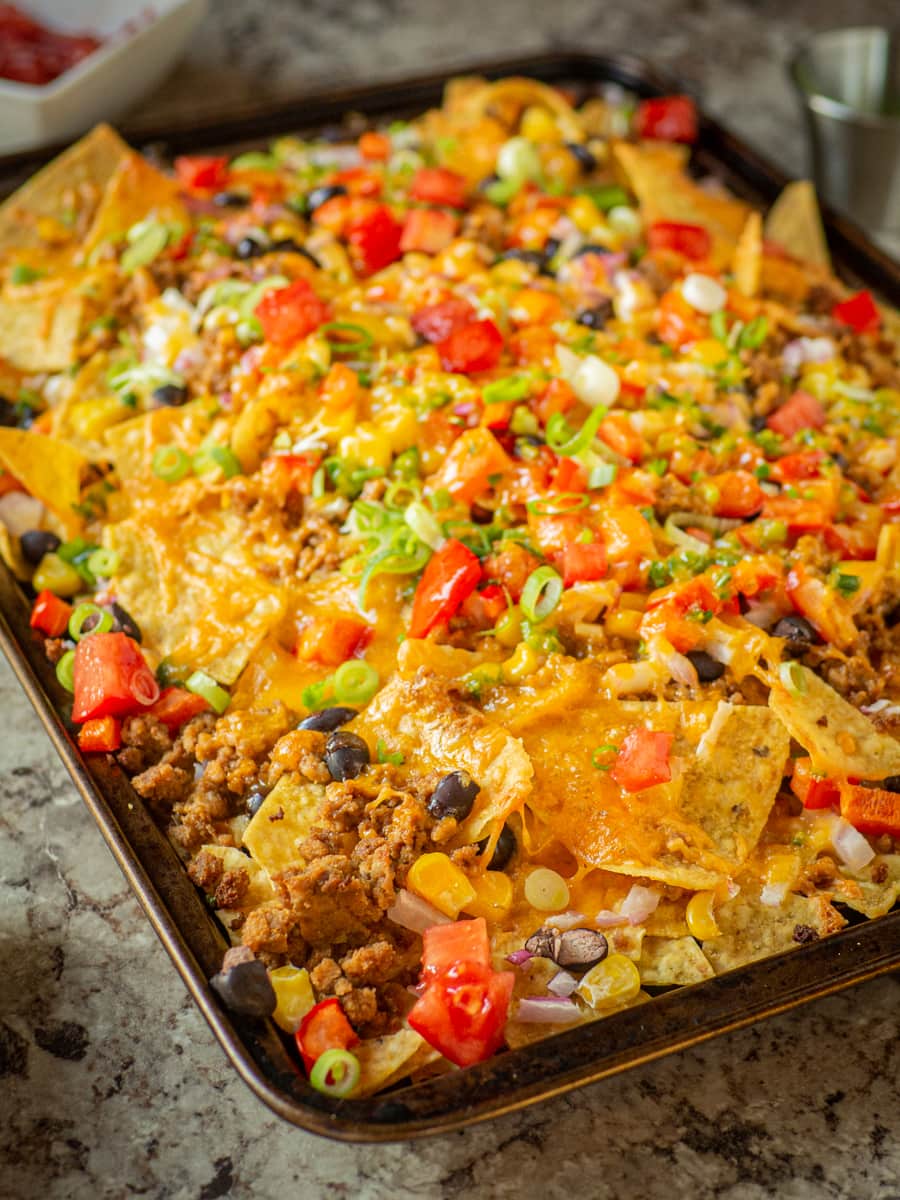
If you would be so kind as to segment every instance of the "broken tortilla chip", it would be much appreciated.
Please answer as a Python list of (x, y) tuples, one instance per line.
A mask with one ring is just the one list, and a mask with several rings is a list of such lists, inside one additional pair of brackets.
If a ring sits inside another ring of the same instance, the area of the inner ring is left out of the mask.
[(688, 985), (713, 977), (714, 973), (711, 963), (693, 937), (687, 936), (678, 938), (647, 936), (643, 941), (639, 967), (642, 986), (653, 986)]
[(367, 1039), (354, 1047), (353, 1052), (360, 1065), (360, 1078), (352, 1094), (357, 1099), (385, 1089), (398, 1082), (414, 1071), (419, 1071), (442, 1056), (415, 1031), (405, 1026), (394, 1033), (376, 1038)]
[(762, 903), (757, 884), (748, 878), (744, 884), (744, 889), (733, 899), (716, 908), (716, 921), (721, 935), (702, 943), (703, 952), (718, 974), (786, 950), (797, 948), (810, 937), (808, 930), (818, 937), (834, 932), (846, 923), (824, 896), (806, 897), (790, 893), (780, 905), (770, 906)]
[(809, 180), (797, 180), (787, 185), (776, 199), (765, 220), (764, 233), (766, 240), (778, 246), (794, 258), (811, 265), (830, 269), (830, 257), (814, 185)]
[(135, 152), (129, 151), (119, 162), (107, 184), (103, 198), (82, 247), (82, 261), (89, 261), (91, 254), (105, 242), (119, 242), (130, 227), (145, 218), (152, 217), (156, 220), (179, 223), (186, 226), (188, 222), (188, 215), (180, 196), (178, 184)]
[(23, 288), (14, 289), (19, 293), (14, 298), (9, 291), (0, 296), (0, 357), (17, 369), (27, 372), (60, 371), (70, 366), (75, 359), (75, 351), (80, 336), (85, 299), (62, 281), (42, 280)]
[(325, 788), (288, 773), (280, 778), (252, 818), (244, 832), (242, 842), (253, 857), (270, 875), (281, 873), (300, 861), (298, 844), (308, 837), (318, 815), (325, 797)]
[(759, 212), (752, 212), (748, 217), (735, 248), (732, 266), (737, 290), (747, 297), (754, 297), (759, 289), (761, 279), (763, 243), (762, 238), (762, 220)]
[(67, 536), (74, 536), (82, 527), (82, 519), (75, 510), (81, 499), (81, 480), (87, 461), (81, 453), (66, 441), (30, 431), (10, 428), (0, 428), (0, 465), (18, 479), (28, 493), (43, 503), (58, 520)]

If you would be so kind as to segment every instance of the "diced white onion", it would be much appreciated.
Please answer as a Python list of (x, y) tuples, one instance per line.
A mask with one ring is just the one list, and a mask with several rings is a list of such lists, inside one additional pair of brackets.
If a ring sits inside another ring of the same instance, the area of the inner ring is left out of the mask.
[(562, 376), (570, 385), (582, 401), (590, 407), (611, 406), (619, 396), (620, 384), (619, 377), (615, 370), (595, 355), (579, 356), (565, 346), (558, 346), (557, 351), (557, 358)]
[(578, 986), (578, 982), (577, 978), (567, 971), (560, 970), (549, 982), (547, 986), (549, 991), (555, 996), (560, 997), (568, 997), (572, 995)]
[(545, 997), (530, 997), (520, 1001), (516, 1010), (516, 1018), (523, 1023), (536, 1023), (559, 1024), (575, 1022), (581, 1018), (580, 1008), (571, 1000), (563, 997), (547, 996)]
[(787, 894), (789, 884), (786, 882), (774, 884), (766, 884), (762, 889), (760, 896), (760, 900), (763, 905), (770, 907), (779, 907), (783, 902)]
[(631, 925), (636, 925), (642, 923), (654, 912), (658, 905), (660, 897), (658, 893), (651, 889), (635, 883), (622, 903), (620, 911), (622, 915), (626, 916)]
[(835, 357), (836, 349), (833, 340), (827, 337), (814, 338), (800, 337), (786, 344), (782, 352), (782, 363), (786, 373), (793, 375), (797, 373), (803, 365), (827, 362)]
[(400, 889), (394, 903), (386, 912), (387, 917), (396, 924), (417, 933), (422, 933), (432, 926), (452, 923), (451, 919), (424, 900), (407, 889)]
[(578, 927), (585, 922), (586, 918), (584, 913), (570, 911), (548, 916), (545, 920), (545, 924), (559, 930), (566, 930)]
[(610, 910), (600, 910), (591, 918), (591, 922), (596, 928), (604, 929), (622, 925), (627, 923), (628, 919), (623, 913)]
[(404, 514), (404, 520), (419, 540), (433, 550), (437, 550), (446, 540), (439, 522), (433, 514), (421, 500), (414, 500), (407, 507)]
[(747, 610), (743, 615), (747, 622), (759, 628), (767, 630), (773, 626), (784, 613), (784, 606), (776, 600), (761, 600), (750, 599)]
[(728, 701), (720, 701), (707, 729), (702, 736), (697, 746), (696, 754), (701, 757), (710, 753), (714, 747), (721, 731), (733, 711), (733, 707)]
[(727, 292), (717, 281), (706, 275), (693, 272), (686, 276), (682, 284), (682, 294), (686, 302), (697, 311), (709, 315), (723, 308), (727, 301)]
[(832, 823), (831, 842), (836, 853), (846, 867), (852, 871), (859, 871), (875, 858), (875, 853), (867, 839), (848, 822), (840, 817), (836, 817)]
[(861, 711), (866, 714), (876, 714), (881, 712), (890, 706), (890, 702), (887, 698), (882, 698), (869, 705), (861, 707)]
[(540, 157), (534, 145), (524, 136), (517, 136), (508, 140), (501, 146), (496, 162), (496, 173), (503, 179), (522, 181), (539, 178), (542, 170)]
[(22, 492), (9, 492), (0, 498), (0, 521), (12, 535), (17, 537), (30, 530), (39, 529), (46, 509), (41, 501)]

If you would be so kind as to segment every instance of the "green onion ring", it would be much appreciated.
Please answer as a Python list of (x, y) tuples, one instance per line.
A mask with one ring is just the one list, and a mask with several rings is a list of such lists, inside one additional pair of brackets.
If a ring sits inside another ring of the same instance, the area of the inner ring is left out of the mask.
[(546, 427), (546, 444), (558, 455), (566, 457), (574, 457), (589, 447), (593, 441), (606, 414), (606, 408), (601, 405), (594, 409), (577, 432), (573, 432), (562, 413), (556, 413), (551, 416)]
[(548, 516), (564, 514), (575, 512), (587, 507), (589, 500), (588, 496), (582, 493), (563, 492), (536, 500), (528, 502), (526, 506), (529, 512), (539, 516)]
[(87, 568), (94, 576), (108, 579), (114, 575), (118, 569), (120, 560), (119, 554), (115, 551), (103, 548), (99, 548), (92, 553), (86, 561)]
[(361, 1071), (358, 1059), (350, 1052), (343, 1049), (334, 1048), (325, 1051), (316, 1059), (309, 1076), (311, 1087), (326, 1095), (337, 1098), (344, 1098), (351, 1094), (359, 1082)]
[[(103, 633), (108, 632), (113, 628), (114, 622), (112, 615), (93, 603), (87, 602), (78, 605), (71, 614), (68, 626), (68, 634), (74, 641), (78, 642), (84, 637), (96, 633)], [(89, 629), (84, 628), (87, 622), (96, 616), (95, 624)]]
[(191, 461), (188, 455), (178, 447), (173, 445), (159, 447), (154, 453), (152, 463), (153, 473), (164, 482), (171, 483), (179, 482), (190, 470)]
[(526, 582), (520, 601), (520, 606), (527, 619), (533, 623), (544, 619), (555, 610), (561, 598), (564, 587), (562, 577), (551, 567), (544, 565), (533, 571)]
[(361, 705), (367, 703), (375, 694), (379, 687), (380, 679), (377, 670), (364, 660), (349, 660), (338, 667), (333, 676), (334, 697), (339, 704)]
[(201, 670), (197, 670), (186, 680), (185, 687), (191, 692), (200, 696), (206, 700), (217, 714), (221, 715), (229, 705), (231, 698), (229, 692), (220, 686), (213, 677)]
[(808, 691), (803, 666), (792, 659), (779, 664), (778, 670), (780, 679), (785, 688), (794, 696), (804, 695)]
[(353, 323), (336, 321), (326, 323), (320, 326), (318, 332), (323, 335), (333, 351), (345, 355), (361, 355), (371, 348), (374, 340), (373, 336), (366, 328)]
[(65, 690), (70, 693), (74, 693), (74, 670), (75, 650), (69, 650), (60, 658), (56, 665), (56, 676), (58, 681)]

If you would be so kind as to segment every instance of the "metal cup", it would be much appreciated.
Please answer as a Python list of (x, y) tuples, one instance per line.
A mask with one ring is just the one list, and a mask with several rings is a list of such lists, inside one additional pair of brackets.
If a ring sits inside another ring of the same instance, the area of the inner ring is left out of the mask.
[(835, 30), (814, 36), (797, 52), (790, 65), (790, 74), (802, 100), (812, 151), (812, 169), (818, 191), (828, 203), (850, 215), (896, 253), (900, 252), (900, 29), (894, 32), (877, 26)]

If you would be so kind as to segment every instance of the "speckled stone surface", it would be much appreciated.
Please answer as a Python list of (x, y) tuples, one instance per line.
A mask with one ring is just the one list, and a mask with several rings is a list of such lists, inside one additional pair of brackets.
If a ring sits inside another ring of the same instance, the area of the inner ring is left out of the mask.
[[(0, 994), (0, 1200), (102, 1200), (132, 1196), (213, 1200), (219, 1197), (383, 1198), (558, 1197), (759, 1200), (900, 1197), (900, 1032), (897, 1020), (900, 982), (886, 978), (565, 1097), (470, 1131), (409, 1146), (355, 1147), (327, 1143), (293, 1129), (269, 1114), (231, 1070), (151, 931), (5, 664), (0, 665)], [(898, 16), (897, 0), (758, 2), (639, 0), (614, 6), (568, 0), (548, 4), (367, 0), (362, 3), (219, 0), (170, 84), (141, 108), (149, 124), (191, 111), (204, 113), (321, 82), (394, 75), (466, 59), (565, 44), (642, 49), (702, 87), (711, 110), (791, 167), (798, 166), (801, 138), (781, 61), (807, 28)]]

